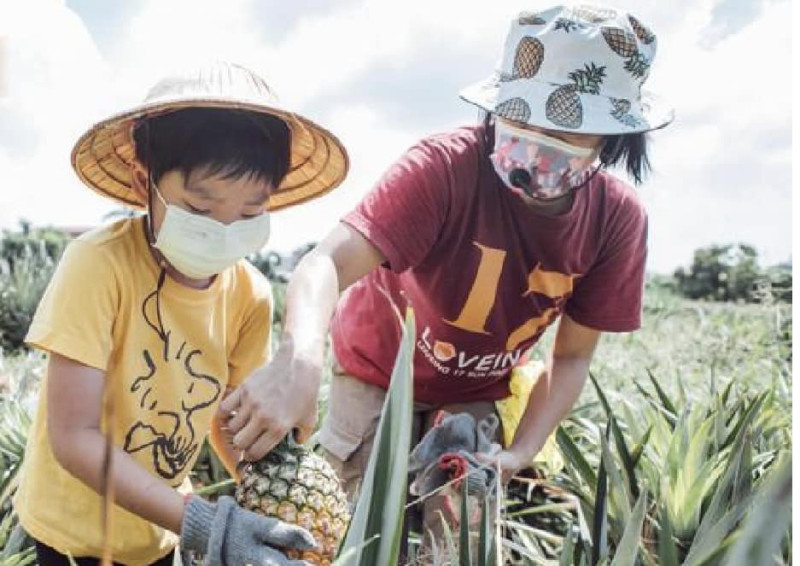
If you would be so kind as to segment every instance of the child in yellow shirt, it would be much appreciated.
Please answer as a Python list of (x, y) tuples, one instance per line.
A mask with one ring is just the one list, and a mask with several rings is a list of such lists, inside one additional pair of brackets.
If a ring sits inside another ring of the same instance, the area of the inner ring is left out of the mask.
[(124, 204), (146, 209), (147, 214), (98, 228), (70, 243), (42, 300), (28, 334), (27, 342), (51, 354), (26, 452), (24, 468), (14, 503), (23, 526), (36, 541), (39, 565), (67, 564), (68, 553), (82, 564), (96, 564), (103, 551), (103, 466), (106, 435), (113, 437), (112, 473), (115, 501), (111, 518), (110, 551), (120, 565), (171, 564), (175, 546), (206, 555), (209, 564), (296, 564), (274, 548), (314, 546), (308, 531), (245, 511), (225, 496), (214, 504), (192, 495), (189, 475), (206, 435), (232, 475), (241, 454), (228, 442), (224, 424), (214, 417), (220, 401), (269, 357), (272, 298), (269, 282), (243, 258), (265, 246), (269, 235), (269, 212), (307, 200), (336, 187), (347, 173), (347, 156), (339, 141), (322, 127), (280, 107), (266, 83), (252, 72), (232, 64), (218, 63), (163, 79), (152, 88), (144, 103), (95, 125), (78, 140), (71, 158), (77, 174), (89, 187)]

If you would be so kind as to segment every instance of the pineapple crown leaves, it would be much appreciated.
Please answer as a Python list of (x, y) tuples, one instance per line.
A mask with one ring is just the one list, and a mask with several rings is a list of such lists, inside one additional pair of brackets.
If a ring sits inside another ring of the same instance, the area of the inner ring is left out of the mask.
[(634, 77), (643, 79), (647, 77), (651, 63), (644, 55), (638, 52), (627, 59), (624, 65), (625, 70), (631, 73)]
[(300, 454), (309, 451), (307, 447), (297, 442), (293, 431), (290, 431), (270, 453), (278, 451), (283, 452), (287, 452)]
[(573, 81), (575, 89), (583, 93), (592, 94), (596, 95), (600, 93), (600, 87), (606, 74), (606, 66), (598, 66), (593, 63), (584, 64), (584, 69), (578, 69), (568, 74), (569, 79)]
[(638, 118), (630, 114), (614, 115), (612, 112), (612, 116), (620, 122), (631, 128), (637, 127), (641, 125), (642, 121)]
[(583, 29), (587, 26), (584, 23), (569, 19), (565, 18), (558, 18), (555, 22), (554, 30), (562, 30), (568, 33), (577, 29)]
[(645, 26), (637, 19), (629, 14), (628, 19), (632, 26), (638, 38), (645, 44), (649, 44), (653, 42), (656, 38), (655, 34), (649, 29)]

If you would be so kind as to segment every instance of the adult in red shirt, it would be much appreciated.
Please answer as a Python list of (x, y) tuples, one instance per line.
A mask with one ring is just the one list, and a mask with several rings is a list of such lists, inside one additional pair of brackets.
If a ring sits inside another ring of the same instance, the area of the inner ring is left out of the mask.
[(393, 306), (414, 305), (418, 333), (414, 363), (414, 394), (418, 407), (475, 409), (507, 396), (510, 371), (553, 321), (560, 320), (546, 375), (536, 383), (514, 440), (498, 457), (509, 475), (528, 463), (580, 395), (601, 332), (627, 332), (639, 328), (646, 250), (647, 216), (632, 187), (605, 171), (613, 165), (623, 166), (638, 185), (649, 167), (645, 132), (668, 125), (673, 113), (641, 89), (655, 54), (656, 36), (634, 16), (615, 9), (584, 7), (559, 7), (515, 17), (507, 37), (501, 66), (489, 79), (462, 92), (462, 97), (488, 112), (482, 123), (423, 139), (392, 165), (368, 195), (299, 265), (288, 288), (285, 331), (274, 359), (225, 402), (223, 410), (237, 412), (230, 422), (235, 441), (251, 459), (261, 457), (294, 426), (308, 433), (313, 426), (328, 329), (338, 361), (321, 442), (347, 482), (363, 471), (401, 335)]

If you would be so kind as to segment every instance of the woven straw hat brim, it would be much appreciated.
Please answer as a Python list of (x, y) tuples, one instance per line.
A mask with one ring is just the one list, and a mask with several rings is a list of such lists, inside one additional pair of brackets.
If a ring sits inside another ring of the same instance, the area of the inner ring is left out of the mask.
[[(674, 110), (652, 93), (642, 89), (640, 101), (630, 101), (630, 106), (626, 112), (615, 112), (615, 99), (607, 96), (578, 92), (573, 94), (580, 98), (582, 119), (580, 124), (560, 125), (548, 118), (546, 106), (549, 98), (559, 86), (531, 79), (517, 81), (513, 84), (501, 83), (496, 74), (487, 79), (463, 89), (459, 94), (462, 99), (487, 111), (513, 121), (546, 129), (593, 135), (615, 135), (645, 132), (666, 127), (674, 118)], [(503, 104), (519, 100), (518, 104)]]
[(268, 205), (269, 211), (276, 211), (321, 196), (341, 184), (349, 170), (349, 160), (344, 146), (332, 133), (310, 120), (281, 108), (211, 97), (188, 97), (184, 95), (177, 99), (146, 103), (97, 123), (79, 138), (73, 149), (71, 157), (72, 166), (81, 180), (93, 190), (122, 204), (137, 208), (144, 208), (145, 204), (131, 188), (131, 164), (135, 156), (132, 131), (137, 119), (158, 115), (185, 108), (201, 107), (239, 109), (275, 116), (283, 119), (291, 131), (291, 161), (289, 171), (280, 186), (271, 193)]

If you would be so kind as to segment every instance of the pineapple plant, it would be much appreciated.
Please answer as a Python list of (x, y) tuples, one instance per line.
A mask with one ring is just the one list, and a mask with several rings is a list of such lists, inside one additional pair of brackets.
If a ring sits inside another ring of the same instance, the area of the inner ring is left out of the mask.
[(349, 522), (349, 509), (347, 500), (339, 479), (330, 464), (307, 447), (297, 444), (291, 433), (266, 456), (259, 461), (247, 463), (243, 468), (241, 481), (236, 490), (235, 497), (239, 505), (246, 509), (290, 523), (299, 525), (311, 532), (317, 543), (318, 549), (300, 552), (290, 549), (286, 553), (290, 558), (302, 559), (319, 566), (328, 566), (332, 563)]
[(577, 69), (567, 75), (574, 83), (560, 86), (547, 99), (545, 110), (547, 119), (559, 126), (570, 128), (578, 128), (583, 122), (583, 110), (580, 98), (578, 93), (599, 94), (601, 85), (605, 74), (605, 66), (598, 67), (593, 62), (581, 69)]

